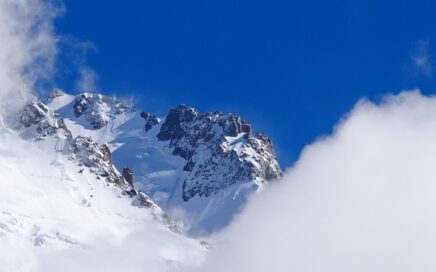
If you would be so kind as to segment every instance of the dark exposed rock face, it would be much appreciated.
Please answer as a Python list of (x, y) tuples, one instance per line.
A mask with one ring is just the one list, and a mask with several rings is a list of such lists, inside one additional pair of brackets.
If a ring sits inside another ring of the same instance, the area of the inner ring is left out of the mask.
[(172, 154), (183, 158), (187, 161), (184, 167), (184, 171), (188, 172), (183, 184), (183, 199), (187, 201), (196, 195), (207, 197), (238, 182), (254, 181), (259, 184), (280, 177), (281, 171), (277, 161), (271, 140), (263, 134), (252, 135), (251, 126), (240, 117), (232, 113), (224, 114), (220, 112), (206, 113), (199, 113), (194, 108), (184, 105), (180, 105), (170, 110), (170, 111), (157, 136), (159, 141), (169, 141), (169, 146), (172, 150)]
[(242, 118), (231, 113), (227, 115), (227, 117), (220, 120), (219, 119), (219, 124), (222, 128), (224, 133), (226, 136), (235, 137), (239, 134), (242, 133), (249, 135), (251, 134), (251, 125), (246, 123)]
[(56, 88), (54, 88), (51, 93), (47, 100), (47, 103), (49, 103), (55, 99), (64, 95), (65, 95), (65, 92), (60, 89)]
[(69, 153), (71, 158), (79, 162), (79, 165), (82, 165), (88, 168), (90, 172), (95, 174), (99, 177), (105, 178), (109, 182), (114, 183), (125, 189), (131, 187), (126, 181), (122, 175), (116, 170), (112, 163), (111, 153), (109, 149), (106, 145), (99, 145), (90, 138), (91, 137), (78, 136), (71, 141)]
[(46, 116), (48, 112), (48, 108), (41, 102), (37, 101), (27, 105), (25, 107), (20, 118), (20, 123), (27, 127), (31, 126), (32, 125), (37, 124), (43, 120)]
[(139, 191), (133, 189), (123, 191), (123, 195), (127, 196), (132, 198), (132, 205), (145, 208), (150, 209), (154, 219), (162, 224), (167, 226), (167, 228), (173, 232), (177, 233), (181, 233), (182, 229), (176, 222), (171, 219), (169, 215), (165, 212), (146, 194), (142, 192), (137, 192)]
[(91, 124), (93, 128), (99, 129), (108, 124), (109, 121), (114, 119), (117, 116), (123, 113), (128, 112), (132, 112), (133, 110), (114, 97), (111, 97), (98, 94), (84, 93), (76, 96), (73, 107), (74, 113), (77, 117), (85, 116), (86, 120)]
[[(181, 140), (185, 135), (185, 129), (186, 131), (185, 125), (190, 123), (199, 114), (195, 109), (182, 104), (172, 109), (171, 109), (164, 122), (158, 135), (157, 136), (160, 141), (164, 141), (171, 140), (171, 144), (173, 145), (173, 142)], [(183, 157), (186, 159), (186, 157), (182, 156)]]
[(49, 110), (46, 105), (39, 101), (28, 104), (25, 106), (21, 114), (20, 118), (20, 122), (23, 126), (28, 127), (35, 125), (38, 133), (40, 137), (51, 136), (57, 135), (65, 137), (67, 139), (71, 139), (72, 137), (71, 133), (66, 126), (62, 117), (55, 113)]
[(153, 215), (155, 219), (156, 220), (165, 225), (166, 225), (168, 229), (176, 233), (180, 233), (182, 232), (181, 228), (177, 224), (177, 223), (172, 220), (169, 215), (165, 212), (146, 194), (142, 192), (137, 192), (137, 195), (133, 202), (134, 205), (141, 207), (145, 207), (151, 209)]
[(138, 199), (139, 203), (141, 206), (145, 206), (149, 208), (155, 207), (153, 208), (158, 208), (158, 206), (153, 202), (149, 196), (141, 192), (139, 192), (138, 195), (139, 196)]
[(152, 127), (160, 122), (160, 120), (157, 116), (147, 112), (141, 112), (140, 115), (145, 121), (146, 122), (144, 126), (145, 132), (148, 132)]
[(131, 169), (127, 167), (124, 167), (122, 172), (122, 176), (123, 176), (127, 183), (129, 183), (129, 184), (133, 189), (133, 173)]

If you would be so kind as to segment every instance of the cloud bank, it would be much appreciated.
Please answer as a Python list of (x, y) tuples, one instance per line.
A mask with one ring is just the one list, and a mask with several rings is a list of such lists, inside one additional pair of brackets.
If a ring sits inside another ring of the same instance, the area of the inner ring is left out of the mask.
[(259, 195), (255, 196), (233, 225), (212, 239), (215, 248), (200, 271), (358, 271), (436, 271), (436, 212), (436, 97), (424, 97), (417, 90), (387, 97), (378, 105), (365, 100), (360, 101), (344, 120), (338, 124), (333, 135), (322, 138), (304, 149), (298, 162), (281, 180)]
[(53, 21), (60, 11), (60, 7), (55, 5), (51, 1), (29, 0), (2, 0), (0, 3), (0, 40), (4, 42), (0, 42), (0, 114), (3, 115), (21, 107), (30, 96), (31, 91), (37, 82), (52, 75), (54, 61), (57, 53), (57, 39), (54, 33)]

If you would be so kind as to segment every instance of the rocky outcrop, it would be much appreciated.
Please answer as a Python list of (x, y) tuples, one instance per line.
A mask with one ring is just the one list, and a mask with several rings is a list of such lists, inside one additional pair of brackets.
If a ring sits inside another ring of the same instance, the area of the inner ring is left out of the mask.
[(84, 93), (76, 96), (73, 107), (74, 113), (77, 117), (84, 116), (85, 120), (94, 128), (99, 129), (106, 125), (117, 116), (123, 113), (128, 112), (133, 112), (133, 110), (119, 100), (114, 97), (105, 96), (100, 94)]
[(49, 103), (53, 101), (55, 99), (64, 95), (65, 95), (65, 92), (63, 90), (56, 88), (54, 88), (48, 98), (46, 102)]
[(280, 177), (281, 171), (270, 139), (262, 134), (252, 135), (251, 125), (247, 123), (240, 117), (232, 113), (224, 114), (220, 112), (206, 113), (200, 113), (195, 109), (186, 105), (180, 105), (170, 110), (157, 136), (159, 141), (168, 141), (173, 155), (179, 156), (187, 160), (183, 170), (188, 172), (183, 182), (183, 199), (187, 201), (196, 195), (207, 197), (238, 182), (252, 181), (258, 184)]
[(61, 137), (67, 139), (71, 139), (72, 137), (71, 133), (66, 126), (64, 120), (56, 113), (48, 109), (46, 105), (40, 101), (36, 101), (26, 105), (22, 111), (20, 118), (20, 122), (24, 127), (28, 127), (35, 126), (38, 137), (42, 138), (48, 136), (56, 136)]
[(139, 207), (150, 209), (153, 216), (155, 220), (165, 225), (172, 231), (178, 233), (182, 233), (182, 228), (179, 224), (172, 220), (170, 216), (160, 207), (146, 194), (142, 192), (137, 192), (139, 191), (133, 189), (123, 191), (123, 194), (133, 199), (132, 201), (132, 205)]
[(157, 125), (160, 121), (160, 120), (157, 116), (147, 112), (141, 112), (140, 115), (145, 121), (145, 125), (144, 126), (145, 132), (148, 132), (153, 126)]
[(124, 167), (122, 173), (122, 175), (128, 184), (133, 188), (133, 173), (131, 169), (127, 167)]
[(115, 168), (112, 163), (111, 153), (109, 149), (106, 145), (99, 145), (95, 142), (90, 137), (78, 136), (71, 141), (69, 148), (69, 158), (78, 162), (79, 166), (84, 166), (88, 168), (90, 172), (95, 174), (99, 178), (104, 178), (108, 182), (116, 184), (123, 189), (128, 189), (132, 187), (124, 178)]
[(103, 178), (110, 182), (118, 185), (122, 188), (126, 188), (131, 187), (113, 165), (110, 150), (106, 145), (99, 145), (90, 137), (79, 136), (75, 138), (72, 137), (71, 133), (66, 126), (62, 118), (56, 113), (50, 110), (44, 103), (38, 101), (29, 104), (24, 107), (20, 119), (20, 123), (27, 128), (34, 128), (37, 133), (37, 139), (42, 139), (48, 136), (59, 137), (66, 139), (61, 150), (67, 154), (71, 160), (77, 161), (79, 165), (88, 168), (90, 172), (96, 174), (98, 178)]
[(141, 207), (146, 207), (152, 210), (152, 214), (154, 215), (155, 219), (164, 224), (172, 231), (177, 233), (181, 233), (182, 232), (181, 228), (178, 224), (171, 220), (171, 219), (167, 213), (166, 213), (157, 205), (155, 203), (149, 196), (142, 192), (139, 192), (136, 199), (135, 200), (134, 204)]

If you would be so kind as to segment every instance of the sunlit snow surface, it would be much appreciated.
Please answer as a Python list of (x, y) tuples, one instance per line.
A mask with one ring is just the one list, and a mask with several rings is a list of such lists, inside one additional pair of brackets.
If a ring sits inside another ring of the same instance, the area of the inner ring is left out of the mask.
[[(134, 271), (171, 271), (180, 267), (195, 265), (201, 260), (205, 250), (198, 242), (170, 232), (163, 226), (155, 222), (148, 209), (133, 207), (129, 199), (121, 196), (119, 189), (87, 172), (79, 173), (79, 168), (66, 156), (55, 150), (58, 139), (39, 141), (24, 141), (14, 132), (0, 126), (0, 168), (2, 181), (0, 185), (0, 271), (85, 271), (120, 271), (125, 268)], [(101, 261), (105, 258), (112, 259), (106, 264)]]

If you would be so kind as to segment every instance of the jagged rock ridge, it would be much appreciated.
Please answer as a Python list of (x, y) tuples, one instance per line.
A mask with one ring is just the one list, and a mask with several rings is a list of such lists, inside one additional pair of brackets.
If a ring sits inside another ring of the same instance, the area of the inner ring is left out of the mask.
[(59, 133), (67, 139), (71, 139), (72, 137), (71, 133), (66, 126), (62, 117), (58, 114), (50, 110), (46, 105), (39, 101), (35, 101), (25, 106), (20, 117), (20, 123), (26, 127), (29, 127), (35, 124), (37, 133), (42, 137), (55, 135)]
[(240, 117), (232, 113), (225, 114), (218, 112), (198, 113), (196, 109), (185, 105), (180, 105), (170, 110), (157, 136), (160, 141), (169, 141), (169, 146), (173, 149), (172, 154), (182, 157), (187, 161), (183, 170), (189, 173), (183, 182), (183, 199), (187, 201), (196, 195), (208, 197), (222, 189), (238, 182), (252, 181), (259, 184), (279, 177), (281, 173), (271, 141), (268, 137), (262, 134), (252, 135), (251, 125), (247, 123)]
[(87, 121), (96, 129), (101, 128), (106, 125), (117, 116), (123, 113), (127, 112), (132, 111), (132, 109), (114, 97), (105, 96), (100, 94), (84, 93), (76, 96), (73, 107), (74, 109), (74, 114), (78, 117), (84, 116)]

